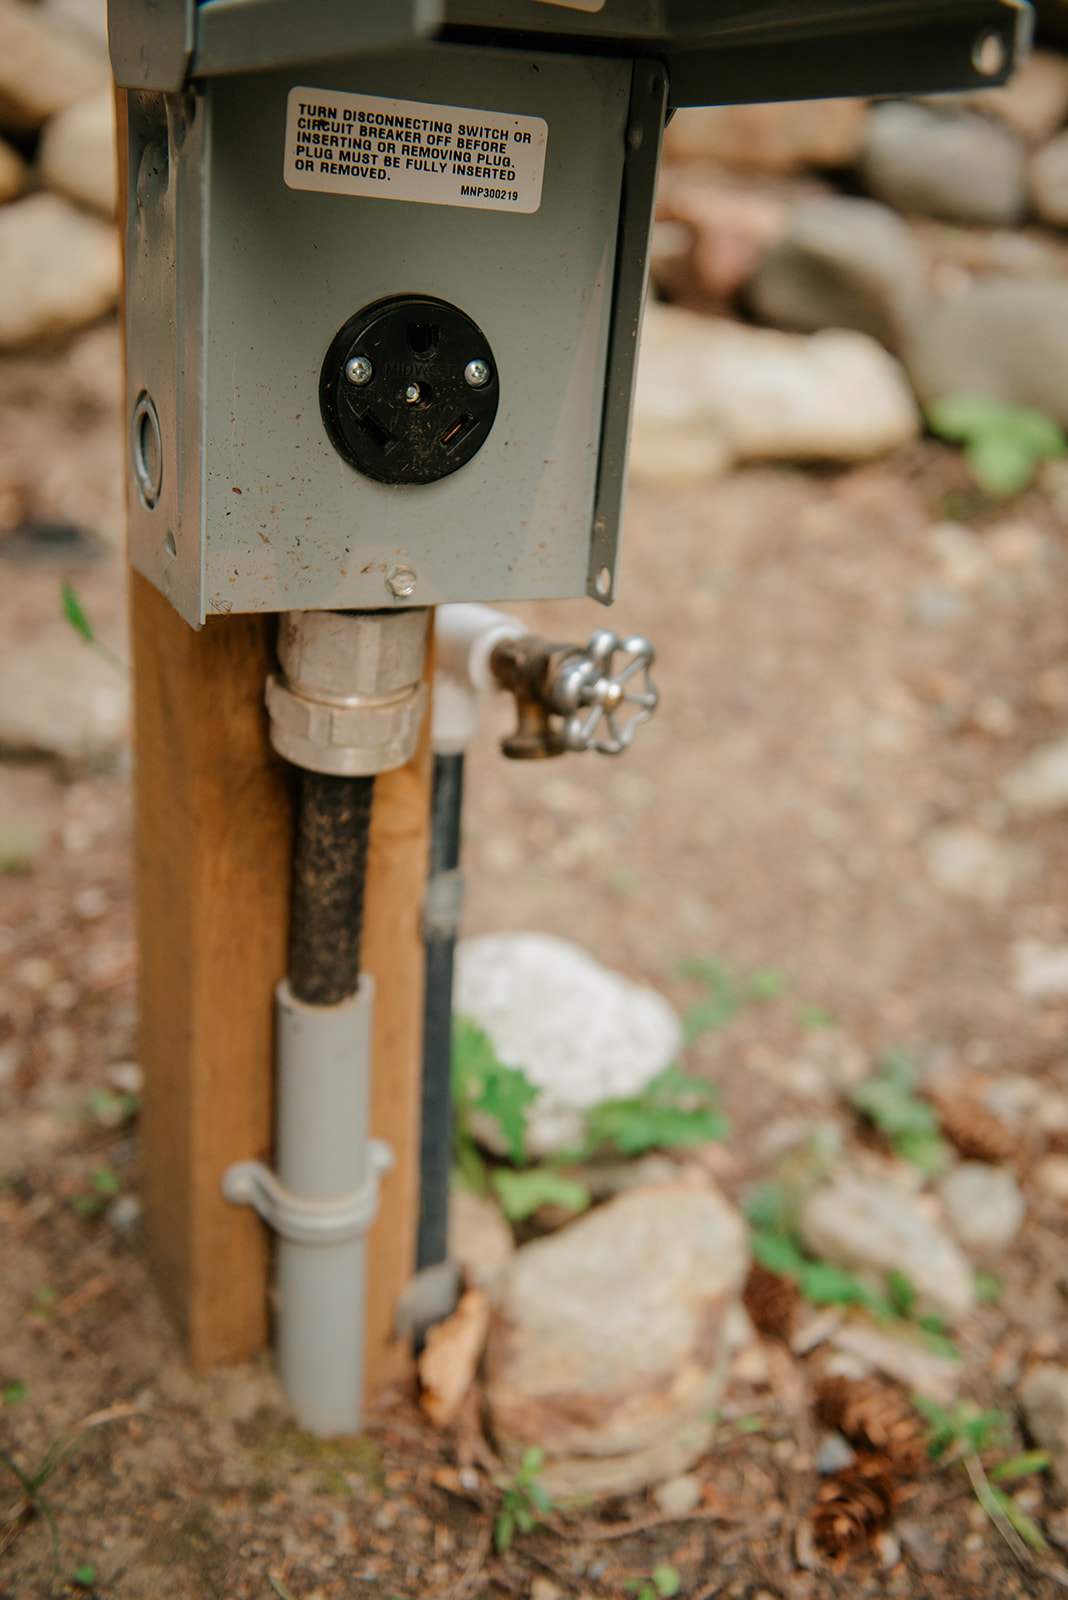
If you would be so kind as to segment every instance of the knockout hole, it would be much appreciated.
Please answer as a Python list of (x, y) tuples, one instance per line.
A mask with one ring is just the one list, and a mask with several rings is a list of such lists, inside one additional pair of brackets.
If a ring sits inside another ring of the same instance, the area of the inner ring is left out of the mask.
[(132, 421), (132, 435), (131, 444), (133, 472), (140, 499), (145, 508), (151, 510), (158, 502), (162, 487), (163, 463), (163, 443), (157, 411), (148, 391), (142, 391), (135, 404)]

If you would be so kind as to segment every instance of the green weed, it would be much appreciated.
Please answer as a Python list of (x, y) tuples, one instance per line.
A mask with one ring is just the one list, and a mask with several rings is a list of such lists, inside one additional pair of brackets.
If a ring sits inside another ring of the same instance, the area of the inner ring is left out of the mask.
[(989, 495), (1008, 498), (1031, 485), (1041, 461), (1063, 457), (1068, 451), (1068, 441), (1058, 423), (1049, 415), (1031, 408), (1007, 405), (981, 395), (957, 394), (942, 399), (928, 408), (927, 419), (932, 431), (940, 437), (961, 444), (975, 483)]
[(654, 1568), (648, 1579), (633, 1580), (625, 1584), (626, 1590), (636, 1596), (636, 1600), (669, 1600), (680, 1593), (681, 1579), (679, 1573), (673, 1566), (662, 1564)]
[(502, 1492), (501, 1504), (494, 1521), (494, 1545), (499, 1554), (506, 1553), (511, 1547), (517, 1533), (526, 1534), (534, 1530), (553, 1509), (551, 1498), (538, 1478), (544, 1463), (544, 1452), (533, 1445), (525, 1451), (518, 1468), (511, 1480), (499, 1480), (498, 1485)]
[(941, 1136), (940, 1124), (934, 1108), (917, 1094), (919, 1070), (915, 1062), (904, 1052), (890, 1052), (880, 1060), (874, 1074), (853, 1090), (851, 1104), (884, 1135), (895, 1153), (932, 1175), (941, 1172), (948, 1159), (948, 1148)]

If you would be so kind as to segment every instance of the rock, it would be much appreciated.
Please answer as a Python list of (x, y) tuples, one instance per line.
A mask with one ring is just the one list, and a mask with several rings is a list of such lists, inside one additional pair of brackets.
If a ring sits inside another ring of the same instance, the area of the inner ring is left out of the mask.
[(1032, 1175), (1036, 1187), (1049, 1198), (1060, 1203), (1068, 1203), (1068, 1156), (1061, 1154), (1053, 1154), (1045, 1157), (1035, 1166)]
[(1020, 940), (1013, 946), (1014, 988), (1022, 998), (1037, 1001), (1054, 1001), (1068, 996), (1068, 946), (1051, 946), (1036, 940)]
[(1025, 818), (1049, 815), (1068, 808), (1068, 737), (1037, 747), (1004, 778), (1001, 785), (1002, 794), (1015, 816)]
[(0, 281), (5, 285), (0, 304), (0, 352), (63, 337), (113, 309), (117, 302), (120, 277), (119, 245), (114, 228), (87, 215), (57, 196), (37, 193), (0, 210)]
[(899, 347), (925, 296), (923, 256), (909, 228), (892, 210), (874, 201), (831, 196), (801, 203), (794, 211), (784, 238), (771, 250), (747, 287), (747, 300), (760, 320), (794, 332), (816, 332), (825, 328), (847, 328), (866, 333), (893, 349)]
[(468, 1282), (480, 1288), (491, 1289), (515, 1253), (515, 1245), (512, 1232), (498, 1204), (491, 1200), (477, 1195), (461, 1184), (454, 1184), (450, 1191), (448, 1244), (450, 1257), (460, 1265)]
[[(519, 933), (464, 940), (458, 950), (455, 1004), (458, 1014), (470, 1019), (486, 1032), (500, 1061), (523, 1072), (540, 1094), (527, 1113), (527, 1154), (545, 1155), (580, 1144), (585, 1130), (584, 1111), (604, 1100), (634, 1095), (673, 1061), (682, 1043), (681, 1023), (674, 1009), (660, 994), (602, 966), (577, 945), (547, 935)], [(479, 1134), (492, 1149), (505, 1150), (496, 1121), (485, 1117), (478, 1122)]]
[(6, 204), (17, 197), (24, 189), (26, 178), (26, 167), (18, 152), (4, 140), (0, 139), (0, 205)]
[(143, 1213), (143, 1204), (137, 1196), (124, 1193), (111, 1202), (106, 1211), (106, 1220), (113, 1229), (121, 1235), (128, 1235), (134, 1232), (140, 1224)]
[(117, 171), (115, 141), (114, 95), (110, 87), (100, 94), (79, 102), (54, 117), (45, 129), (39, 155), (41, 176), (49, 188), (108, 217), (114, 216), (117, 203)]
[(521, 1248), (508, 1269), (498, 1295), (487, 1353), (487, 1400), (494, 1433), (507, 1459), (514, 1462), (533, 1444), (547, 1452), (543, 1481), (554, 1497), (627, 1493), (685, 1472), (709, 1445), (725, 1367), (727, 1314), (739, 1299), (748, 1268), (746, 1229), (739, 1215), (717, 1191), (668, 1186), (623, 1195), (555, 1234)]
[(915, 438), (919, 419), (901, 368), (873, 340), (855, 332), (829, 331), (807, 337), (765, 330), (652, 304), (647, 310), (637, 393), (632, 467), (637, 476), (658, 482), (693, 482), (720, 472), (738, 460), (860, 460), (878, 456)]
[(10, 641), (0, 652), (0, 675), (5, 685), (0, 701), (0, 755), (54, 757), (70, 769), (112, 765), (126, 736), (129, 686), (122, 673), (83, 643), (59, 617), (35, 630), (33, 638)]
[(961, 1362), (931, 1352), (911, 1331), (892, 1331), (859, 1321), (847, 1321), (831, 1336), (833, 1349), (851, 1362), (861, 1365), (851, 1367), (848, 1375), (856, 1376), (875, 1370), (895, 1380), (910, 1392), (920, 1394), (942, 1405), (951, 1403), (959, 1390), (962, 1373)]
[(658, 258), (654, 229), (653, 278), (668, 299), (685, 301), (700, 309), (729, 307), (788, 226), (789, 206), (780, 195), (747, 187), (675, 177), (668, 173), (658, 192), (658, 228), (685, 229), (689, 247), (683, 256), (679, 232), (674, 233), (675, 255), (665, 260), (663, 244)]
[(829, 100), (774, 104), (761, 104), (689, 109), (678, 112), (665, 131), (664, 152), (666, 162), (708, 161), (739, 170), (787, 174), (809, 167), (836, 168), (852, 166), (862, 148), (867, 109), (860, 100)]
[(866, 141), (861, 163), (861, 177), (872, 194), (895, 209), (964, 223), (1006, 225), (1020, 221), (1027, 209), (1026, 159), (1018, 138), (1006, 128), (973, 113), (936, 110), (915, 103), (891, 102), (874, 107), (868, 118)]
[(1014, 279), (989, 279), (956, 296), (938, 301), (919, 317), (906, 346), (905, 361), (917, 393), (924, 404), (955, 394), (983, 394), (1008, 405), (1029, 406), (1053, 416), (1063, 426), (1068, 426), (1068, 283), (1056, 280), (1032, 282)]
[(563, 1600), (563, 1591), (546, 1577), (539, 1575), (532, 1580), (530, 1592), (530, 1600)]
[(1030, 167), (1030, 191), (1034, 208), (1042, 221), (1059, 228), (1068, 228), (1068, 133), (1062, 133), (1035, 154)]
[(1039, 49), (1023, 60), (1006, 86), (970, 93), (960, 103), (963, 107), (981, 111), (998, 119), (1028, 143), (1037, 144), (1052, 137), (1068, 118), (1068, 63), (1062, 55)]
[(1003, 904), (1010, 896), (1024, 864), (1024, 858), (1018, 849), (994, 838), (977, 828), (963, 824), (943, 827), (933, 831), (925, 841), (923, 849), (928, 873), (935, 884), (947, 893), (993, 907)]
[(1028, 1429), (1038, 1445), (1050, 1453), (1054, 1472), (1063, 1487), (1068, 1487), (1068, 1368), (1048, 1364), (1036, 1367), (1024, 1377), (1020, 1390), (1020, 1398)]
[(938, 1191), (951, 1229), (962, 1244), (977, 1256), (996, 1255), (1005, 1250), (1017, 1236), (1024, 1220), (1026, 1205), (1018, 1181), (1009, 1169), (978, 1162), (963, 1162), (941, 1181)]
[(109, 85), (110, 76), (107, 54), (76, 29), (63, 27), (41, 7), (21, 0), (0, 0), (0, 128), (18, 131), (33, 131), (63, 109)]
[(692, 1474), (681, 1474), (657, 1486), (653, 1492), (653, 1499), (659, 1511), (666, 1516), (680, 1519), (686, 1517), (700, 1505), (702, 1500), (702, 1487), (699, 1479)]
[(972, 1269), (957, 1245), (931, 1221), (918, 1198), (876, 1176), (847, 1171), (839, 1173), (810, 1196), (800, 1214), (801, 1235), (812, 1254), (864, 1274), (874, 1274), (880, 1284), (891, 1271), (900, 1272), (914, 1285), (921, 1308), (958, 1320), (968, 1314), (975, 1303)]
[(454, 1421), (473, 1382), (484, 1349), (490, 1321), (490, 1301), (483, 1291), (473, 1288), (463, 1295), (454, 1313), (430, 1329), (418, 1365), (421, 1388), (420, 1401), (422, 1409), (434, 1426), (444, 1428)]
[(840, 1433), (832, 1432), (823, 1435), (819, 1444), (816, 1460), (816, 1470), (822, 1476), (829, 1476), (840, 1472), (852, 1465), (856, 1458), (856, 1453)]

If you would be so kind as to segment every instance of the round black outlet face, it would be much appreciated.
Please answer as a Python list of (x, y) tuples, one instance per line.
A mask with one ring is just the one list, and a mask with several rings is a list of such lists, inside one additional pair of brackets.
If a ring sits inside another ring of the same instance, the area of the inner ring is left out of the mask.
[(326, 355), (320, 378), (320, 408), (331, 442), (345, 460), (369, 478), (388, 484), (426, 484), (442, 479), (467, 463), (480, 450), (492, 427), (498, 407), (499, 387), (496, 363), (487, 340), (473, 320), (453, 305), (435, 298), (411, 296), (382, 300), (356, 314), (339, 330)]

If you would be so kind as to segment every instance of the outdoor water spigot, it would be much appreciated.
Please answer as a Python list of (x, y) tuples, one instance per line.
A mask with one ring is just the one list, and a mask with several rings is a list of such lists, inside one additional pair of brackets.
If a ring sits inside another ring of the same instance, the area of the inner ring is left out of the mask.
[(531, 634), (499, 641), (489, 661), (496, 680), (513, 694), (517, 708), (517, 728), (501, 742), (504, 754), (513, 759), (535, 759), (592, 749), (602, 754), (619, 755), (631, 745), (639, 727), (653, 716), (660, 699), (650, 671), (656, 655), (650, 641), (638, 635), (622, 639), (609, 630), (597, 630), (586, 647), (551, 644)]

